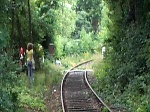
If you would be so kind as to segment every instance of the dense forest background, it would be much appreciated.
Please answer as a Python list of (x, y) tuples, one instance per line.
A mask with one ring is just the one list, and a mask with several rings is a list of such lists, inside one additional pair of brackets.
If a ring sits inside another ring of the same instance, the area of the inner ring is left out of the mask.
[(101, 97), (114, 106), (120, 108), (125, 108), (129, 111), (144, 112), (149, 112), (150, 110), (150, 71), (150, 20), (150, 0), (115, 0), (117, 1), (109, 0), (25, 0), (1, 0), (0, 3), (0, 54), (0, 87), (0, 111), (15, 111), (19, 104), (18, 95), (20, 91), (18, 88), (21, 82), (16, 75), (16, 64), (19, 59), (19, 48), (22, 47), (26, 48), (26, 44), (29, 42), (33, 42), (35, 47), (35, 57), (37, 61), (39, 57), (38, 44), (41, 44), (44, 48), (46, 53), (49, 43), (53, 43), (56, 49), (55, 58), (61, 58), (66, 56), (77, 55), (87, 52), (94, 53), (100, 50), (103, 45), (106, 46), (106, 51), (104, 60), (95, 67), (96, 74), (98, 81), (94, 86)]

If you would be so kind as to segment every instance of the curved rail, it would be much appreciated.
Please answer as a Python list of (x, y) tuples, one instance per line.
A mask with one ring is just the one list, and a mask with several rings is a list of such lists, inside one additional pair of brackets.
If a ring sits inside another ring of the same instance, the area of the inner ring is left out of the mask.
[[(73, 68), (74, 69), (78, 67), (88, 63), (94, 60), (88, 60), (90, 61), (86, 61), (77, 65), (73, 67), (64, 75), (61, 85), (61, 96), (62, 108), (63, 112), (65, 112), (65, 108), (64, 101), (63, 96), (64, 98), (63, 93), (63, 86), (65, 82), (65, 80), (71, 71), (73, 72)], [(86, 70), (82, 70), (84, 73), (85, 71), (85, 81), (86, 81), (88, 86), (94, 94), (97, 99), (110, 111), (108, 112), (112, 112), (108, 106), (101, 100), (92, 88), (88, 82), (87, 77), (87, 71)], [(76, 69), (75, 71), (77, 71)], [(80, 70), (80, 72), (81, 72), (81, 71)]]
[(70, 71), (82, 65), (90, 62), (94, 60), (92, 59), (81, 63), (80, 63), (73, 67), (68, 71), (66, 73), (63, 78), (62, 82), (61, 83), (61, 96), (62, 108), (63, 112), (65, 112), (65, 109), (63, 99), (63, 95), (62, 90), (63, 92), (63, 87), (64, 81), (67, 76), (69, 72)]
[(101, 102), (102, 102), (102, 104), (110, 111), (108, 112), (112, 112), (112, 111), (102, 100), (96, 93), (93, 89), (89, 83), (87, 76), (87, 71), (85, 69), (85, 80), (88, 86), (94, 94), (97, 99)]

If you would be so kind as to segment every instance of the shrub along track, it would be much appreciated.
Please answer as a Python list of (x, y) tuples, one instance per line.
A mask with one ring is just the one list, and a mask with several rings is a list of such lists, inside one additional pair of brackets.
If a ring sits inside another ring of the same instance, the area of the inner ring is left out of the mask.
[(82, 62), (84, 63), (79, 64), (68, 71), (65, 75), (62, 81), (61, 88), (61, 100), (63, 112), (102, 112), (107, 110), (107, 112), (112, 112), (108, 106), (99, 98), (93, 90), (88, 82), (87, 75), (87, 71), (85, 70), (74, 70), (74, 69), (83, 65), (91, 63), (94, 60), (89, 60), (91, 61)]

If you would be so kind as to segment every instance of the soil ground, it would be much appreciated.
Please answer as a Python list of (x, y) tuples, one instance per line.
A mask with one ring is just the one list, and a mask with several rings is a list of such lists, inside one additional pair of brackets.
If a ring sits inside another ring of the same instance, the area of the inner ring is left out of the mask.
[(49, 112), (62, 112), (61, 101), (61, 96), (59, 95), (61, 95), (60, 91), (60, 87), (57, 87), (53, 89), (51, 94), (46, 98), (46, 104), (48, 108)]

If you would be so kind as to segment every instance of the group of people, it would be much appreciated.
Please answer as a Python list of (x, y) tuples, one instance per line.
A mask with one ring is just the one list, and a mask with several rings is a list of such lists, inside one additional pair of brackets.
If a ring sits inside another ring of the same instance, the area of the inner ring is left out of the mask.
[(35, 62), (33, 56), (33, 44), (32, 43), (28, 43), (27, 46), (26, 54), (24, 48), (22, 46), (20, 49), (20, 60), (22, 68), (23, 68), (23, 67), (25, 64), (25, 55), (26, 55), (26, 59), (27, 71), (29, 72), (27, 72), (29, 79), (30, 83), (32, 83), (34, 79), (33, 75), (33, 71), (35, 68)]

